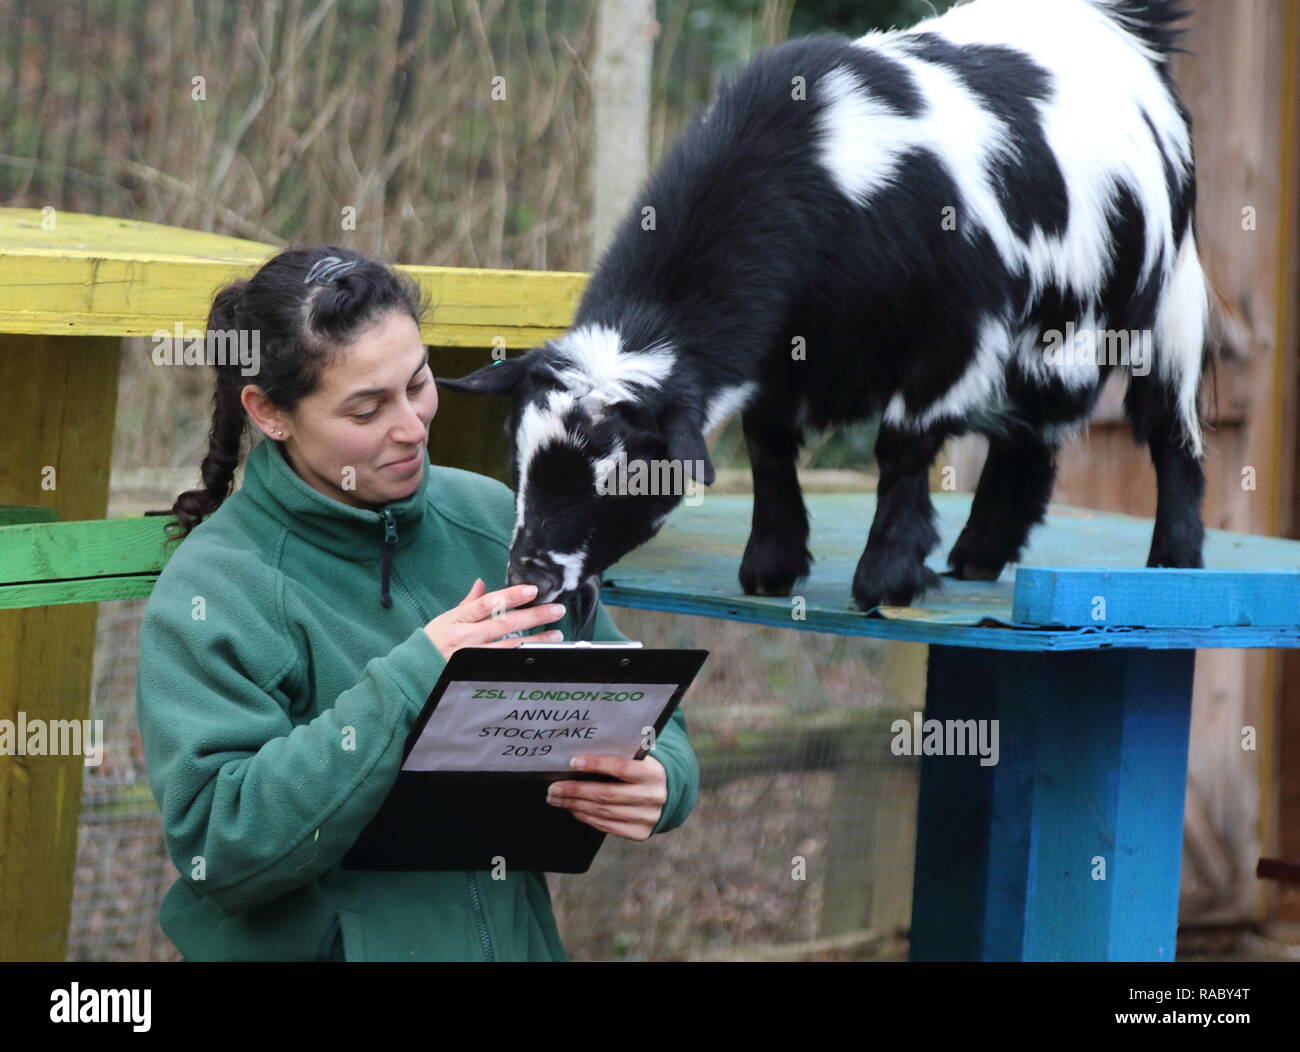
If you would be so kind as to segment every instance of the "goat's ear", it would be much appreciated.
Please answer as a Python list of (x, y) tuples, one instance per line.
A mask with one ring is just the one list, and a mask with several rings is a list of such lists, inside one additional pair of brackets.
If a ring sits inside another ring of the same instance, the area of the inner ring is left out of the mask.
[(438, 388), (477, 394), (503, 395), (512, 393), (528, 373), (531, 363), (528, 354), (520, 357), (497, 360), (461, 378), (450, 378), (434, 377)]
[[(715, 480), (715, 472), (698, 416), (689, 410), (671, 409), (661, 418), (669, 460), (682, 462), (684, 473), (706, 485), (712, 485)], [(702, 478), (697, 472), (697, 468), (702, 468)]]

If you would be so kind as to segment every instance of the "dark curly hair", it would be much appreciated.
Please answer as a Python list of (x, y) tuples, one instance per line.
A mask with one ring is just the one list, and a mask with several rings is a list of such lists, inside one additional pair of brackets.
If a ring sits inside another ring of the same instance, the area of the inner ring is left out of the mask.
[[(419, 324), (429, 304), (416, 281), (358, 252), (331, 245), (287, 248), (262, 265), (250, 278), (234, 280), (216, 292), (207, 320), (208, 331), (258, 331), (259, 347), (257, 385), (281, 412), (293, 413), (302, 398), (314, 393), (328, 367), (341, 356), (342, 347), (390, 311), (404, 312)], [(235, 471), (245, 453), (246, 416), (240, 393), (249, 381), (237, 359), (216, 366), (208, 449), (200, 468), (202, 487), (179, 494), (170, 512), (177, 521), (167, 523), (168, 543), (179, 543), (231, 494)]]

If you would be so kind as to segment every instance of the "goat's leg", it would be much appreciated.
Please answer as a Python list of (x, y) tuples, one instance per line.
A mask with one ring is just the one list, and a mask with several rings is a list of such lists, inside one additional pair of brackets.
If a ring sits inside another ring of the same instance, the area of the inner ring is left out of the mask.
[(1178, 414), (1173, 393), (1155, 376), (1131, 376), (1125, 399), (1125, 407), (1138, 442), (1147, 442), (1157, 478), (1157, 508), (1152, 540), (1146, 565), (1150, 567), (1201, 568), (1204, 531), (1201, 509), (1205, 486), (1205, 477), (1201, 458), (1192, 453), (1185, 441), (1185, 425)]
[(907, 605), (921, 592), (941, 585), (938, 576), (926, 566), (924, 560), (939, 540), (929, 490), (928, 468), (947, 436), (942, 430), (933, 428), (918, 434), (882, 424), (876, 441), (875, 452), (879, 473), (875, 514), (866, 546), (855, 571), (852, 588), (855, 604), (864, 611), (882, 604)]
[(1008, 433), (990, 435), (988, 455), (980, 477), (967, 522), (949, 555), (948, 562), (955, 577), (968, 580), (996, 580), (1007, 563), (1017, 561), (1033, 527), (1042, 521), (1053, 489), (1057, 445), (1035, 427), (1025, 424)]
[(740, 566), (739, 580), (746, 595), (789, 596), (796, 579), (809, 575), (812, 559), (807, 547), (809, 528), (807, 513), (796, 472), (796, 460), (802, 436), (788, 405), (780, 408), (769, 401), (748, 406), (741, 415), (753, 480), (753, 508), (751, 532)]

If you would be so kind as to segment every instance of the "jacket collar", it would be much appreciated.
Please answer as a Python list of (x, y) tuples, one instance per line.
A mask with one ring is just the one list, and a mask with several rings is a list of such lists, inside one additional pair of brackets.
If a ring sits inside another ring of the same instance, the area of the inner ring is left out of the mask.
[(278, 442), (263, 438), (248, 455), (241, 492), (276, 521), (309, 544), (355, 561), (383, 558), (380, 603), (388, 607), (388, 572), (392, 553), (414, 542), (425, 516), (427, 505), (434, 491), (433, 470), (426, 453), (421, 482), (412, 495), (374, 510), (354, 507), (320, 493), (301, 478), (285, 458)]

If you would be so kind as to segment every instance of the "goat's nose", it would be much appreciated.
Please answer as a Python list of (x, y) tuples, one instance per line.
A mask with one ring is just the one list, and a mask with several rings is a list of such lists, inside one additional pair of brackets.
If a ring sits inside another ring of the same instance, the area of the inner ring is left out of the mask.
[(510, 561), (507, 572), (508, 585), (533, 584), (538, 587), (538, 601), (549, 595), (559, 585), (559, 578), (555, 571), (541, 558), (526, 556)]

